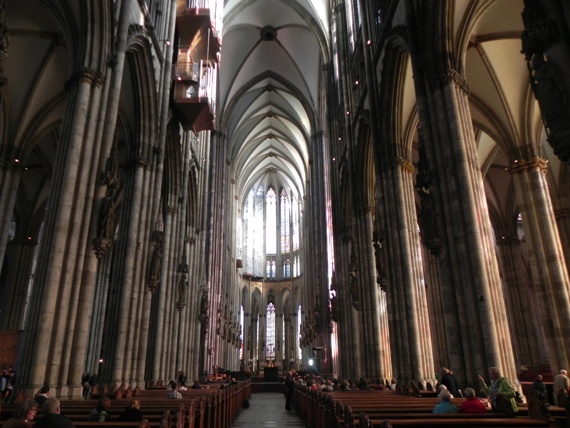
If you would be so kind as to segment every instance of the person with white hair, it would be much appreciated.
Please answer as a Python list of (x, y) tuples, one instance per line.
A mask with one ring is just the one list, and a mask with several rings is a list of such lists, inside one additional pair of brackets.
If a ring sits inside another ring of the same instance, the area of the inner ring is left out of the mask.
[[(515, 399), (516, 394), (512, 385), (508, 379), (501, 376), (500, 368), (495, 367), (489, 367), (489, 374), (491, 381), (490, 386), (487, 386), (482, 376), (478, 376), (481, 388), (491, 401), (493, 410), (502, 412), (502, 410), (512, 414), (518, 412), (518, 408)], [(500, 396), (505, 399), (506, 405), (511, 408), (499, 408), (497, 398)]]
[(486, 407), (476, 396), (474, 389), (470, 388), (466, 388), (464, 392), (464, 396), (466, 399), (459, 407), (459, 413), (486, 413)]
[(558, 406), (562, 403), (559, 402), (559, 395), (561, 391), (567, 394), (569, 387), (569, 379), (567, 375), (567, 371), (563, 369), (554, 377), (554, 392), (553, 396), (555, 405)]
[[(441, 400), (441, 392), (444, 391), (448, 391), (447, 387), (445, 385), (441, 384), (440, 386), (439, 384), (438, 390), (439, 392), (437, 398), (440, 398)], [(453, 394), (449, 393), (451, 394), (451, 398), (454, 398)]]
[(458, 413), (458, 409), (455, 405), (451, 403), (451, 396), (450, 392), (446, 389), (442, 389), (439, 395), (441, 401), (437, 404), (433, 410), (433, 413), (439, 414)]

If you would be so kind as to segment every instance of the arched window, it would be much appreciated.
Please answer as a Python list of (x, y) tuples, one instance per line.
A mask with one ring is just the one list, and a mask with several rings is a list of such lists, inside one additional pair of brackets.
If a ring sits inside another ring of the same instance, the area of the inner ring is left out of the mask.
[(283, 268), (282, 266), (283, 272), (283, 277), (286, 278), (290, 278), (291, 274), (290, 265), (290, 258), (289, 260), (288, 258), (283, 260)]
[(266, 358), (268, 359), (275, 358), (276, 339), (275, 328), (275, 307), (272, 302), (267, 305), (267, 314), (266, 318), (267, 322), (266, 329)]
[(281, 253), (290, 253), (290, 210), (289, 201), (285, 189), (282, 189), (281, 194), (280, 202), (281, 226)]
[[(266, 183), (253, 185), (244, 201), (242, 209), (241, 223), (236, 228), (238, 241), (236, 247), (237, 259), (241, 259), (244, 274), (263, 277), (267, 279), (292, 278), (294, 266), (293, 259), (297, 260), (300, 248), (300, 234), (301, 214), (298, 196), (279, 185), (279, 193), (275, 192), (275, 187)], [(295, 271), (299, 277), (300, 272), (299, 265)]]
[(266, 254), (276, 254), (277, 252), (276, 237), (277, 215), (277, 201), (276, 194), (273, 188), (269, 188), (266, 194)]
[(293, 242), (293, 251), (298, 250), (300, 245), (300, 240), (299, 207), (297, 203), (296, 198), (292, 197), (292, 224), (293, 232), (292, 236)]

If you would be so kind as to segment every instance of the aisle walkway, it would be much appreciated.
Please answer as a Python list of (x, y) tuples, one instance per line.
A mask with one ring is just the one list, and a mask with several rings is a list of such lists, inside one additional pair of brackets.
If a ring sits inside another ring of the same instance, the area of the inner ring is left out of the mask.
[(242, 410), (236, 420), (232, 425), (232, 428), (240, 428), (244, 427), (251, 428), (279, 428), (283, 427), (292, 428), (290, 427), (299, 428), (306, 426), (293, 410), (289, 411), (285, 411), (285, 399), (282, 393), (255, 393), (251, 395), (250, 408)]

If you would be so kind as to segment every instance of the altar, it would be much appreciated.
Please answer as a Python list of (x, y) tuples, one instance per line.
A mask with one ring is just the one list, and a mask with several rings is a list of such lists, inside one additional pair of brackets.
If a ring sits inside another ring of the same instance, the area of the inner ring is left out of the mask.
[(277, 367), (265, 367), (264, 370), (264, 377), (267, 378), (274, 378), (279, 377), (279, 368)]

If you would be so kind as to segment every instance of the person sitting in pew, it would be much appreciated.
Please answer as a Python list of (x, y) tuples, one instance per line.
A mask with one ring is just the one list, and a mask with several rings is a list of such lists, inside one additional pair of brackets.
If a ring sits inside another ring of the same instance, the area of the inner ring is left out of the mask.
[(485, 405), (477, 398), (474, 389), (470, 388), (466, 388), (464, 392), (464, 396), (467, 400), (459, 406), (459, 413), (485, 413), (486, 409)]
[(88, 416), (88, 421), (105, 422), (110, 420), (111, 418), (109, 411), (111, 405), (111, 401), (108, 396), (102, 395), (98, 400), (96, 408), (91, 411)]
[[(437, 397), (437, 398), (441, 398), (441, 392), (446, 391), (448, 391), (446, 386), (442, 384), (440, 384), (438, 388), (439, 393)], [(453, 394), (449, 393), (451, 394), (451, 398), (454, 398)]]
[(360, 390), (371, 390), (370, 385), (369, 387), (367, 380), (362, 377), (361, 377), (358, 384), (357, 388)]
[(458, 409), (455, 405), (450, 402), (451, 399), (451, 395), (449, 391), (445, 389), (440, 392), (440, 397), (441, 401), (437, 404), (433, 410), (433, 413), (440, 414), (447, 414), (458, 413)]
[(60, 401), (56, 398), (51, 397), (45, 400), (43, 407), (44, 416), (35, 423), (34, 428), (76, 428), (72, 421), (68, 418), (61, 414), (60, 405)]
[(178, 391), (178, 384), (174, 381), (169, 382), (170, 392), (168, 393), (166, 398), (175, 399), (181, 399), (183, 398), (182, 394)]
[(191, 387), (191, 389), (203, 389), (201, 385), (200, 386), (198, 378), (195, 378), (194, 382)]
[(37, 405), (42, 406), (49, 397), (49, 393), (50, 389), (49, 386), (43, 386), (39, 391), (37, 395), (33, 399), (39, 404)]
[(132, 400), (126, 408), (120, 413), (119, 417), (119, 421), (124, 421), (139, 422), (143, 419), (143, 415), (140, 409), (140, 402), (137, 400)]
[(539, 401), (547, 406), (549, 406), (549, 404), (547, 400), (547, 395), (548, 395), (546, 386), (542, 380), (542, 375), (538, 374), (535, 381), (534, 382), (532, 388), (532, 394), (536, 395), (536, 397)]
[(3, 428), (32, 428), (31, 422), (34, 419), (37, 412), (37, 408), (38, 406), (35, 400), (26, 399), (20, 403), (10, 419), (5, 423), (3, 424)]

